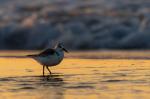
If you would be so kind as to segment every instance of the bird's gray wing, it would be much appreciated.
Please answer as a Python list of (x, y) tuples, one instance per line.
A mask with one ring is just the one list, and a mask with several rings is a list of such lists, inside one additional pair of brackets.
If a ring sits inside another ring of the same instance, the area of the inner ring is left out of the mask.
[(53, 49), (47, 49), (43, 51), (39, 54), (37, 55), (40, 56), (46, 56), (55, 54), (57, 52)]

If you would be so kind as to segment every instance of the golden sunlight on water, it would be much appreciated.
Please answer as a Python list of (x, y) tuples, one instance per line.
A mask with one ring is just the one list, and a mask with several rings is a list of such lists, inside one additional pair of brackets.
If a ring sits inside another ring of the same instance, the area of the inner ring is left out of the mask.
[(0, 93), (1, 99), (150, 99), (150, 61), (142, 59), (143, 60), (125, 59), (120, 59), (122, 60), (116, 59), (74, 59), (66, 58), (61, 64), (56, 67), (52, 67), (51, 70), (53, 74), (49, 77), (42, 77), (42, 67), (35, 61), (31, 59), (27, 58), (0, 58)]

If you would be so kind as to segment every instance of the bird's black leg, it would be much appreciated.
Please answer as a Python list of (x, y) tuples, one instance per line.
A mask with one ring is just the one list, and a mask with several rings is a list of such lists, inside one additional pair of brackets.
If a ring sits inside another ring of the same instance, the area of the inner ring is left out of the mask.
[(44, 77), (44, 72), (45, 66), (43, 64), (43, 75)]
[(46, 67), (50, 74), (51, 76), (51, 72), (49, 68), (48, 67), (47, 65)]

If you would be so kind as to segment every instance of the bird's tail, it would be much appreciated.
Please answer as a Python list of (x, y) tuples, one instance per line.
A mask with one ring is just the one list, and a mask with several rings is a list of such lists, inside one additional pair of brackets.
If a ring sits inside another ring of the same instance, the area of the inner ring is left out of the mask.
[(38, 56), (36, 54), (34, 55), (26, 55), (26, 57), (31, 57), (32, 58)]

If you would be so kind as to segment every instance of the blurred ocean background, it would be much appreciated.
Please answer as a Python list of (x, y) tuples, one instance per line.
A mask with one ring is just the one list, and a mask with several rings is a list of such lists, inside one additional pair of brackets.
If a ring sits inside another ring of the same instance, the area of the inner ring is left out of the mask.
[(87, 50), (110, 49), (150, 49), (150, 23), (149, 25), (150, 17), (150, 0), (131, 0), (133, 1), (127, 0), (0, 0), (0, 49), (5, 50), (13, 49), (24, 50), (33, 50), (42, 49), (51, 46), (53, 42), (60, 41), (64, 43), (67, 48), (74, 50)]

